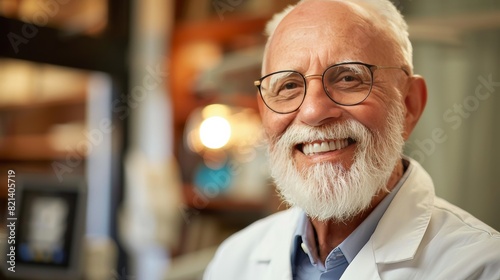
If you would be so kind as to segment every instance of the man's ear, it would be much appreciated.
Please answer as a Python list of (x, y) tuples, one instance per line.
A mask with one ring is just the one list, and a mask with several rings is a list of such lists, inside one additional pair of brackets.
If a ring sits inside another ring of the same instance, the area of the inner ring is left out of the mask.
[(427, 89), (425, 81), (420, 75), (415, 75), (410, 77), (408, 89), (404, 97), (404, 103), (406, 108), (405, 119), (405, 126), (403, 136), (406, 142), (412, 132), (424, 110), (427, 100)]

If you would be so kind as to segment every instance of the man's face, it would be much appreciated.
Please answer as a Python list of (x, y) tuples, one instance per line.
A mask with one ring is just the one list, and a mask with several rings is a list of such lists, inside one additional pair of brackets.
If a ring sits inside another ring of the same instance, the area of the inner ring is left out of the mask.
[[(366, 208), (372, 198), (387, 182), (401, 153), (403, 126), (402, 118), (404, 113), (400, 96), (396, 92), (397, 82), (405, 77), (404, 72), (399, 70), (380, 70), (375, 72), (372, 92), (366, 100), (355, 106), (339, 106), (329, 99), (322, 86), (321, 78), (315, 77), (308, 78), (306, 97), (298, 111), (288, 114), (278, 114), (270, 110), (260, 101), (259, 105), (265, 130), (270, 142), (270, 152), (273, 174), (284, 197), (292, 204), (307, 208), (296, 200), (302, 199), (314, 204), (325, 197), (325, 192), (331, 192), (333, 200), (340, 196), (338, 188), (345, 188), (346, 196), (356, 188), (367, 189), (363, 196), (365, 201), (356, 208)], [(340, 62), (357, 61), (375, 65), (396, 66), (400, 64), (391, 59), (387, 37), (381, 35), (368, 23), (353, 12), (352, 8), (343, 4), (312, 1), (298, 7), (281, 22), (270, 42), (264, 65), (264, 74), (282, 70), (295, 70), (305, 75), (320, 74), (329, 66)], [(327, 151), (309, 153), (303, 149), (309, 150), (316, 145), (328, 145), (333, 141), (338, 149)], [(364, 209), (351, 210), (350, 215), (339, 213), (333, 215), (339, 219), (348, 217)], [(326, 220), (332, 215), (308, 213)], [(312, 193), (310, 197), (300, 194), (301, 191), (307, 192), (308, 187)], [(354, 197), (344, 202), (348, 204), (361, 198)], [(324, 201), (325, 205), (331, 204), (332, 201)], [(344, 176), (351, 171), (350, 176)]]

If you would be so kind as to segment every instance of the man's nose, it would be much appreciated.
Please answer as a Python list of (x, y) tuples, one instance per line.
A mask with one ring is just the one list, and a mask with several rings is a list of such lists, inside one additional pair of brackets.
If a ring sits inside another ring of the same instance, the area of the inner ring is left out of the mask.
[(342, 116), (342, 110), (341, 106), (332, 101), (327, 95), (323, 87), (321, 77), (317, 78), (311, 77), (307, 83), (306, 96), (300, 108), (296, 118), (301, 122), (310, 126), (320, 126), (331, 121), (335, 121)]

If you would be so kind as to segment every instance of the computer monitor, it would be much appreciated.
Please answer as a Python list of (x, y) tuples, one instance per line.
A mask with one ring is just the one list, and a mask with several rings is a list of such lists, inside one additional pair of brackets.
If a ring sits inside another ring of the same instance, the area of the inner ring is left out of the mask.
[[(87, 192), (83, 177), (66, 178), (61, 182), (52, 177), (30, 176), (23, 174), (16, 184), (15, 197), (15, 218), (7, 214), (7, 237), (12, 239), (5, 244), (6, 249), (3, 273), (8, 279), (28, 279), (32, 280), (47, 279), (55, 280), (60, 279), (81, 279), (81, 265), (84, 254), (84, 235)], [(13, 231), (15, 227), (15, 234), (12, 238)], [(10, 268), (14, 265), (14, 269)]]

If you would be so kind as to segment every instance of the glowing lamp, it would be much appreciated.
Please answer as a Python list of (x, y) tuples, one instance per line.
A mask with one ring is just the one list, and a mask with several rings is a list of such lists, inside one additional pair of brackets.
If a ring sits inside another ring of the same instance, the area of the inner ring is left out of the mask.
[(224, 147), (228, 143), (231, 136), (231, 127), (229, 121), (223, 117), (217, 116), (212, 116), (202, 121), (199, 130), (199, 135), (201, 143), (206, 147), (212, 149), (218, 149)]

